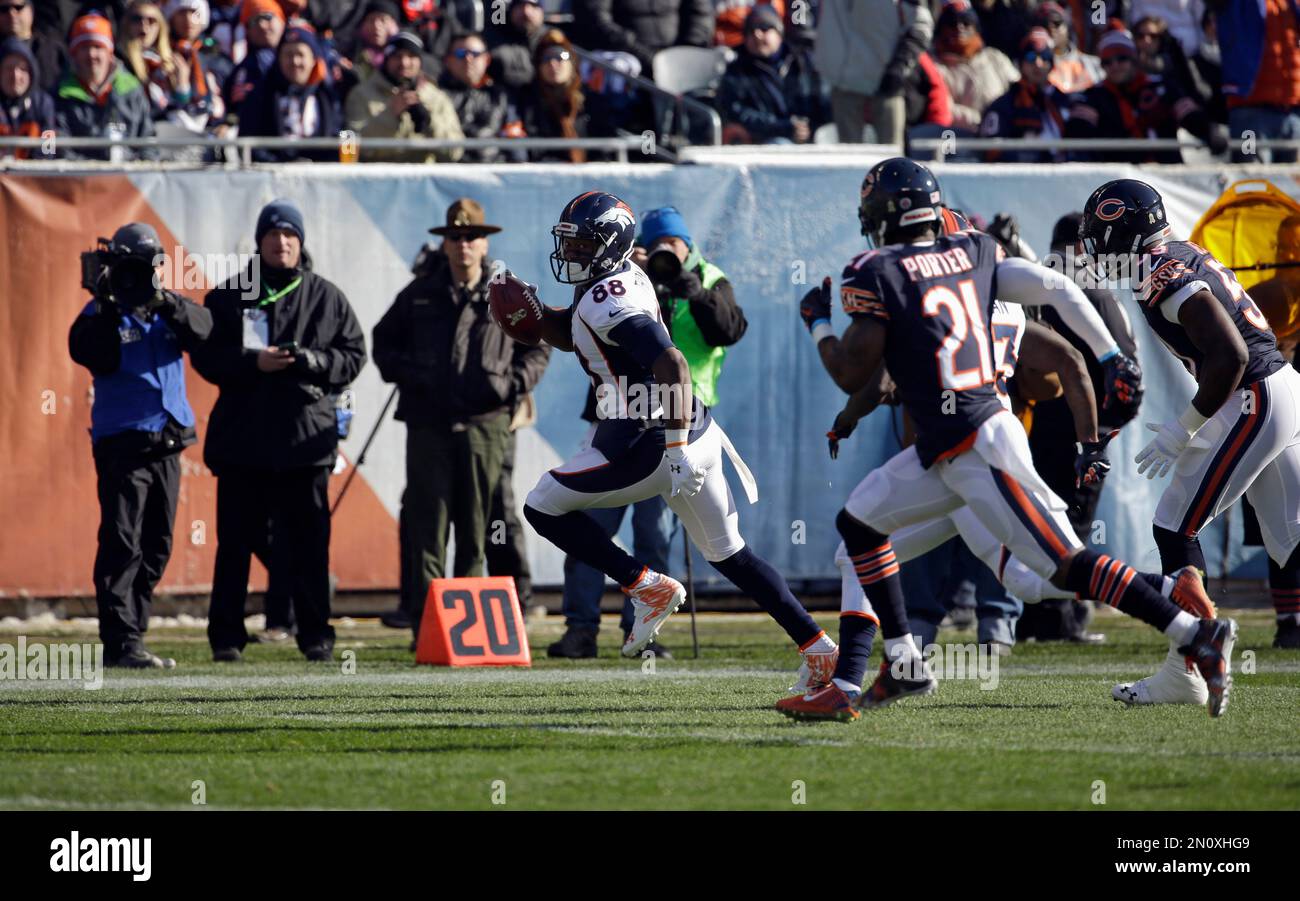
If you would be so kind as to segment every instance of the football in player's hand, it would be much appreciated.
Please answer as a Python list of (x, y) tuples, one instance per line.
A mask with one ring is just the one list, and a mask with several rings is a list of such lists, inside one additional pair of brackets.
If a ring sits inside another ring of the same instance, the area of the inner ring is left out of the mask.
[(494, 321), (514, 340), (530, 345), (539, 345), (542, 339), (542, 306), (536, 295), (535, 288), (509, 272), (492, 277), (489, 286), (489, 307)]

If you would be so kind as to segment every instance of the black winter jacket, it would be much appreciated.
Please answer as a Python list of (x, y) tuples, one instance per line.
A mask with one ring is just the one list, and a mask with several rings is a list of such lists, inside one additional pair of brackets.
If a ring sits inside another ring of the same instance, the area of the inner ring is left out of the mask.
[(652, 78), (652, 60), (655, 53), (670, 46), (681, 45), (707, 47), (712, 45), (715, 19), (712, 0), (574, 0), (575, 42), (589, 50), (621, 50), (632, 54), (641, 60), (643, 77)]
[[(438, 81), (438, 86), (450, 99), (459, 119), (463, 134), (467, 138), (491, 138), (500, 136), (505, 125), (517, 116), (506, 90), (493, 82), (477, 88), (469, 87), (445, 71)], [(502, 152), (496, 148), (466, 149), (461, 162), (501, 162)]]
[(793, 52), (785, 46), (774, 59), (758, 59), (742, 47), (736, 59), (728, 66), (719, 86), (716, 106), (725, 123), (737, 123), (744, 127), (754, 142), (765, 142), (778, 137), (790, 138), (792, 134), (791, 116), (807, 117), (812, 131), (831, 119), (829, 94), (806, 53)]
[(430, 273), (418, 276), (400, 292), (373, 331), (374, 357), (383, 379), (398, 386), (400, 392), (396, 418), (409, 424), (454, 427), (510, 412), (539, 381), (549, 360), (549, 347), (532, 347), (514, 341), (491, 320), (487, 302), (487, 274), (493, 270), (491, 261), (485, 261), (481, 283), (464, 297), (454, 285), (444, 255), (435, 253)]
[(257, 367), (258, 351), (243, 347), (244, 311), (257, 305), (257, 299), (242, 299), (237, 278), (207, 293), (204, 304), (213, 316), (213, 331), (208, 341), (191, 353), (192, 364), (201, 376), (221, 389), (206, 430), (204, 461), (218, 476), (226, 465), (281, 469), (334, 464), (338, 440), (334, 395), (352, 382), (366, 362), (364, 334), (344, 294), (329, 281), (309, 271), (287, 272), (263, 265), (261, 276), (276, 291), (300, 273), (303, 280), (297, 288), (268, 307), (268, 345), (279, 346), (295, 340), (302, 349), (312, 351), (316, 366), (302, 358), (286, 370), (267, 374)]

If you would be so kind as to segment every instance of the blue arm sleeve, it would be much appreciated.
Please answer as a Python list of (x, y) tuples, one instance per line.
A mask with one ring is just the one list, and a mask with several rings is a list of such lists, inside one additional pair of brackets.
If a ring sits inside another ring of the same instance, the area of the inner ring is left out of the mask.
[(609, 338), (632, 357), (641, 366), (648, 370), (664, 351), (673, 346), (672, 342), (664, 326), (647, 315), (634, 315), (615, 325), (608, 333)]

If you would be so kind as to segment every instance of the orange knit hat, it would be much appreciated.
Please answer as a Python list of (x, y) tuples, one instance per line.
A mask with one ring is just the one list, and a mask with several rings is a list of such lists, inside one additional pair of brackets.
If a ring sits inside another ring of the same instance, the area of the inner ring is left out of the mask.
[(94, 13), (80, 16), (73, 22), (68, 34), (68, 45), (69, 51), (74, 51), (80, 45), (87, 42), (96, 43), (112, 51), (115, 45), (111, 24), (105, 17)]

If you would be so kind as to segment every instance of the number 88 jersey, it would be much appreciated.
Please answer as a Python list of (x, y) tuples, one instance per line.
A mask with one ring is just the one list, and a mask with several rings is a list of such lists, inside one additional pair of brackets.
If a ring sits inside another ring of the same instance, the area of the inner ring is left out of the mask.
[(997, 265), (1004, 255), (994, 238), (972, 230), (946, 235), (927, 245), (893, 245), (864, 253), (847, 266), (842, 277), (842, 304), (848, 316), (872, 318), (886, 326), (885, 363), (917, 431), (916, 449), (924, 468), (968, 449), (980, 424), (1003, 409), (996, 386), (1001, 361), (996, 361), (992, 327)]

